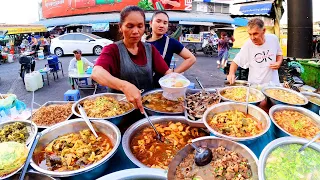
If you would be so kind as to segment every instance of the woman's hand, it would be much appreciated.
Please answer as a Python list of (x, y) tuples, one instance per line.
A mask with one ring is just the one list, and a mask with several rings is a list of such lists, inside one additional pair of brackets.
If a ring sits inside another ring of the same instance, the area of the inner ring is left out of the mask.
[(125, 95), (127, 99), (128, 102), (132, 103), (135, 107), (137, 110), (138, 108), (143, 115), (144, 109), (142, 103), (141, 92), (136, 86), (130, 83), (125, 81), (125, 83), (121, 89), (121, 90)]

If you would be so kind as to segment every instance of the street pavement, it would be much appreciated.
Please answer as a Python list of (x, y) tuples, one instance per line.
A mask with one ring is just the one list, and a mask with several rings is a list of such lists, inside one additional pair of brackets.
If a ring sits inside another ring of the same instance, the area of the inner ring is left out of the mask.
[[(186, 72), (183, 74), (192, 82), (196, 84), (196, 88), (200, 88), (195, 79), (197, 76), (202, 83), (204, 87), (219, 87), (223, 86), (225, 76), (222, 71), (216, 68), (216, 57), (207, 57), (201, 54), (197, 55), (197, 62)], [(25, 87), (19, 75), (20, 65), (17, 59), (14, 63), (6, 63), (0, 65), (0, 91), (2, 94), (11, 93), (16, 94), (19, 100), (20, 100), (27, 104), (28, 107), (31, 107), (32, 92), (26, 91)], [(58, 72), (59, 80), (58, 78), (55, 82), (52, 74), (49, 75), (50, 85), (45, 84), (44, 87), (36, 91), (35, 92), (35, 102), (41, 105), (48, 101), (63, 101), (64, 93), (72, 87), (69, 85), (68, 76), (68, 69), (69, 61), (74, 57), (70, 56), (60, 57), (59, 59), (62, 63), (64, 71), (64, 76), (62, 76), (62, 71)], [(37, 60), (35, 70), (38, 70), (45, 67), (45, 64), (47, 64), (47, 60)], [(81, 97), (93, 94), (93, 90), (81, 90)], [(88, 60), (92, 62), (98, 56), (88, 55), (84, 55)], [(181, 64), (183, 60), (179, 57), (175, 57), (175, 60), (177, 60), (177, 65)], [(99, 89), (97, 93), (105, 92), (105, 89)]]

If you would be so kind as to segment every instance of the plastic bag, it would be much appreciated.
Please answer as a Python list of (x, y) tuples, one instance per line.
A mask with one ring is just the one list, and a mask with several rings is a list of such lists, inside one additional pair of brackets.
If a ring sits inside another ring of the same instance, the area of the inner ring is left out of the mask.
[(176, 101), (180, 100), (178, 99), (180, 98), (184, 98), (187, 88), (190, 84), (190, 82), (187, 78), (180, 74), (176, 73), (171, 73), (167, 75), (161, 78), (160, 77), (159, 83), (163, 90), (163, 95), (166, 99)]

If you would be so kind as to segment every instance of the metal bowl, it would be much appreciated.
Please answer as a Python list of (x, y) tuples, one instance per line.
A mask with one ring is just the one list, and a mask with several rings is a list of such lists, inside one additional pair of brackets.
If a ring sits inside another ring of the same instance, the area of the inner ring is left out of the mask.
[[(286, 104), (296, 106), (303, 106), (307, 104), (308, 104), (308, 100), (305, 96), (300, 93), (297, 92), (293, 90), (282, 87), (264, 87), (262, 90), (263, 94), (267, 97), (268, 100), (272, 102), (273, 105), (282, 104)], [(275, 99), (269, 96), (266, 92), (266, 90), (270, 89), (279, 89), (290, 92), (294, 94), (303, 99), (304, 99), (305, 102), (301, 104), (295, 104), (287, 103), (277, 99)]]
[[(146, 120), (145, 118), (139, 121), (138, 121), (130, 126), (125, 132), (122, 139), (122, 146), (125, 153), (128, 158), (136, 165), (141, 168), (149, 168), (149, 167), (140, 162), (133, 154), (131, 150), (131, 141), (136, 134), (143, 129), (147, 127), (150, 127), (150, 125), (147, 119)], [(157, 123), (170, 122), (180, 122), (184, 124), (188, 124), (183, 116), (152, 116), (150, 117), (151, 121), (155, 124)]]
[[(55, 180), (55, 179), (51, 177), (44, 174), (42, 174), (35, 172), (27, 172), (24, 179), (39, 180)], [(13, 180), (19, 180), (20, 174), (20, 173), (16, 174), (10, 179)]]
[(242, 103), (226, 102), (222, 103), (220, 103), (213, 106), (207, 109), (203, 116), (205, 125), (213, 135), (230, 140), (238, 142), (240, 142), (247, 145), (252, 143), (262, 136), (270, 129), (271, 123), (270, 119), (267, 113), (260, 108), (256, 106), (249, 104), (248, 107), (248, 112), (250, 115), (254, 117), (258, 120), (262, 122), (262, 127), (263, 125), (264, 129), (260, 134), (254, 136), (248, 137), (233, 137), (222, 134), (216, 131), (209, 125), (208, 120), (210, 118), (214, 116), (215, 114), (225, 112), (231, 110), (237, 110), (243, 112), (245, 112), (246, 105)]
[[(314, 112), (315, 113), (320, 115), (320, 105), (318, 105), (310, 101), (309, 101), (307, 105), (305, 107), (310, 110)], [(320, 94), (309, 92), (302, 92), (300, 93), (307, 97), (314, 96), (320, 99)]]
[[(189, 123), (193, 125), (198, 124), (200, 128), (201, 127), (205, 127), (203, 123), (202, 119), (194, 120), (190, 119), (189, 116), (187, 109), (186, 110), (185, 108), (184, 113), (185, 118), (188, 122)], [(190, 94), (194, 94), (199, 92), (203, 90), (201, 89), (188, 89), (186, 92), (186, 96)], [(218, 91), (218, 88), (209, 88), (205, 89), (205, 90), (210, 93), (214, 93)], [(185, 98), (184, 105), (185, 106), (187, 107), (187, 102)], [(219, 104), (221, 100), (221, 99), (220, 97)]]
[[(70, 103), (75, 103), (72, 101), (49, 101), (47, 102), (40, 107), (40, 108), (36, 110), (33, 114), (37, 112), (37, 110), (41, 109), (42, 107), (46, 107), (52, 105), (62, 105)], [(39, 124), (38, 128), (42, 130), (51, 127), (49, 126), (40, 126)], [(65, 119), (68, 120), (69, 120), (73, 114), (71, 111), (70, 115)], [(31, 120), (31, 117), (29, 117), (28, 120)]]
[(167, 180), (167, 171), (162, 169), (150, 168), (134, 168), (132, 169), (128, 169), (115, 172), (104, 176), (96, 180), (152, 180)]
[[(82, 101), (86, 100), (87, 99), (93, 99), (97, 97), (104, 96), (109, 96), (113, 97), (118, 100), (125, 98), (125, 96), (124, 94), (112, 93), (100, 93), (102, 94), (97, 94), (89, 96), (86, 97), (79, 100), (73, 104), (72, 108), (72, 112), (77, 116), (81, 118), (83, 116), (81, 116), (79, 111), (77, 105), (80, 104), (82, 105)], [(123, 114), (115, 116), (109, 117), (96, 118), (94, 117), (88, 117), (89, 119), (98, 120), (104, 119), (109, 121), (117, 125), (122, 120), (124, 116), (130, 113), (134, 110), (134, 107), (132, 105), (132, 109), (128, 111)]]
[(230, 82), (226, 80), (224, 83), (225, 86), (247, 86), (248, 85), (248, 81), (242, 80), (236, 80), (234, 84), (230, 84)]
[[(160, 115), (164, 116), (173, 115), (183, 115), (183, 112), (167, 112), (157, 111), (149, 108), (144, 105), (143, 105), (146, 111), (149, 115)], [(147, 95), (159, 92), (163, 92), (163, 90), (161, 89), (157, 89), (153, 90), (146, 92), (142, 94), (142, 99), (144, 96), (148, 96)]]
[[(303, 145), (309, 142), (308, 141), (308, 140), (302, 138), (292, 137), (282, 137), (271, 142), (264, 148), (259, 158), (259, 170), (258, 168), (259, 178), (261, 180), (265, 180), (264, 169), (265, 171), (266, 163), (267, 159), (269, 155), (272, 151), (278, 147), (283, 145), (294, 144), (299, 144)], [(320, 154), (320, 145), (316, 143), (313, 143), (309, 145), (309, 148), (311, 148), (319, 152)]]
[[(234, 151), (240, 154), (244, 157), (248, 159), (249, 164), (250, 164), (253, 176), (251, 179), (254, 180), (258, 180), (258, 160), (254, 153), (247, 147), (244, 145), (225, 139), (214, 137), (202, 137), (194, 140), (193, 139), (194, 144), (198, 146), (198, 147), (219, 148), (217, 147), (222, 146), (229, 150)], [(168, 179), (174, 179), (175, 175), (176, 169), (183, 160), (189, 154), (193, 153), (194, 149), (191, 145), (186, 145), (184, 148), (177, 153), (169, 165), (168, 175)]]
[[(95, 179), (99, 177), (103, 174), (105, 170), (108, 166), (108, 161), (116, 152), (120, 144), (121, 138), (120, 130), (116, 126), (110, 122), (102, 120), (91, 120), (92, 123), (96, 131), (101, 132), (106, 135), (111, 141), (113, 145), (112, 151), (102, 159), (99, 161), (84, 168), (72, 171), (59, 172), (51, 171), (42, 168), (36, 163), (35, 156), (31, 160), (31, 166), (36, 170), (44, 174), (54, 177), (69, 177), (69, 179)], [(87, 125), (83, 119), (75, 119), (73, 120), (65, 121), (43, 131), (42, 130), (42, 135), (36, 147), (34, 154), (40, 151), (53, 140), (54, 140), (60, 136), (70, 133), (77, 132), (84, 129), (89, 129)]]
[(320, 125), (320, 116), (311, 111), (301, 107), (292, 106), (284, 105), (274, 105), (269, 111), (269, 115), (272, 121), (275, 125), (274, 132), (277, 138), (278, 137), (293, 136), (295, 136), (291, 134), (278, 125), (274, 118), (273, 117), (274, 113), (278, 111), (286, 110), (290, 110), (297, 111), (309, 117), (313, 120), (316, 125), (317, 123), (319, 127)]
[(38, 132), (38, 126), (33, 122), (28, 121), (30, 120), (16, 120), (12, 121), (8, 121), (2, 122), (0, 124), (0, 129), (1, 129), (6, 125), (11, 124), (17, 122), (19, 122), (25, 124), (27, 127), (28, 133), (29, 131), (29, 136), (27, 140), (26, 141), (26, 145), (27, 145), (34, 140), (35, 137)]
[[(253, 95), (257, 96), (258, 100), (253, 102), (248, 102), (251, 104), (257, 105), (262, 101), (266, 98), (265, 97), (262, 92), (254, 88), (250, 88), (250, 94), (255, 94)], [(222, 91), (223, 92), (228, 89), (241, 88), (248, 88), (245, 86), (231, 86), (229, 87), (225, 87), (218, 90), (218, 93), (222, 100), (223, 101), (228, 102), (232, 102), (243, 103), (245, 102), (239, 102), (226, 98), (222, 95)]]

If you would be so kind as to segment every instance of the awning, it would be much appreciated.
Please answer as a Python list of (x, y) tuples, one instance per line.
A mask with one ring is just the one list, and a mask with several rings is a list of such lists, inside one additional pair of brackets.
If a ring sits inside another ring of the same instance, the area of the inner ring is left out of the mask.
[[(115, 23), (119, 22), (120, 18), (120, 14), (118, 13), (108, 13), (104, 14), (100, 14), (86, 15), (67, 17), (59, 18), (54, 18), (50, 19), (42, 20), (36, 23), (37, 24), (41, 24), (48, 27), (51, 26), (65, 25), (72, 24), (84, 24), (107, 23)], [(218, 23), (231, 24), (235, 21), (230, 17), (230, 15), (225, 14), (221, 14), (189, 12), (185, 12), (167, 11), (168, 14), (171, 22), (187, 21), (190, 22), (211, 22)], [(153, 14), (153, 12), (147, 12), (146, 15), (146, 22), (150, 21)]]
[(109, 31), (109, 23), (94, 23), (96, 24), (92, 24), (92, 32), (104, 32)]
[(179, 24), (184, 25), (195, 25), (210, 26), (214, 26), (214, 23), (210, 22), (198, 22), (184, 21), (179, 21)]
[(232, 23), (236, 26), (247, 26), (249, 20), (244, 18), (236, 17), (238, 18), (234, 18), (234, 23)]
[(273, 0), (271, 1), (265, 1), (248, 3), (233, 5), (231, 8), (230, 12), (234, 15), (250, 16), (257, 15), (265, 15), (269, 16), (271, 13), (272, 12), (273, 4), (274, 1)]
[(8, 35), (15, 34), (22, 34), (26, 33), (43, 32), (47, 32), (47, 28), (41, 25), (37, 25), (29, 26), (27, 25), (23, 26), (25, 25), (17, 26), (3, 25), (1, 26), (0, 24), (0, 30), (6, 30), (9, 32), (7, 33)]

